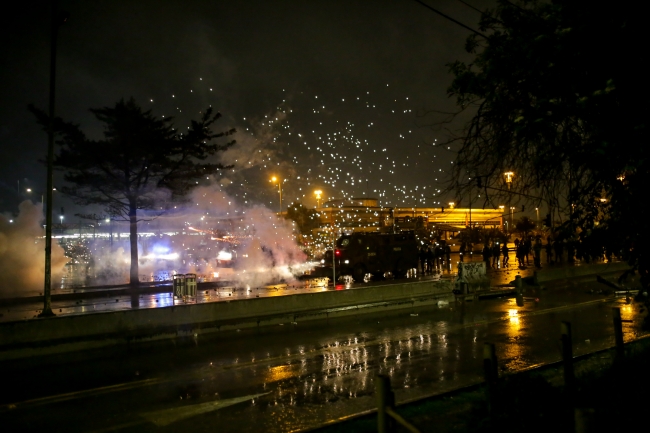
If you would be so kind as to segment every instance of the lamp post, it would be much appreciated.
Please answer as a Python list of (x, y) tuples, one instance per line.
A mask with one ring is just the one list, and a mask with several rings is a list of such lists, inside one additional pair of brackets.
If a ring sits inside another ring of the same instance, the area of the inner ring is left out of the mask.
[(511, 184), (514, 176), (514, 172), (510, 171), (504, 173), (505, 179), (505, 181), (508, 187), (509, 196), (508, 197), (508, 206), (510, 209), (510, 213), (511, 215), (509, 227), (508, 231), (510, 231), (513, 223), (513, 213), (511, 205), (511, 194), (510, 196)]
[(110, 218), (106, 218), (105, 222), (109, 224), (109, 233), (111, 252), (112, 250), (113, 242), (112, 223), (112, 219)]
[(322, 192), (321, 190), (316, 190), (315, 192), (317, 203), (317, 208), (320, 208), (320, 203)]
[(503, 219), (503, 215), (505, 207), (504, 205), (499, 205), (499, 209), (500, 209), (502, 213), (501, 219), (501, 223), (502, 229), (504, 224)]
[(282, 189), (281, 187), (282, 181), (275, 176), (273, 176), (271, 180), (272, 183), (278, 183), (279, 191), (279, 195), (280, 211), (280, 215), (282, 212)]
[(45, 257), (44, 276), (43, 309), (38, 317), (50, 317), (55, 315), (52, 310), (51, 305), (51, 262), (52, 240), (52, 209), (53, 199), (52, 195), (53, 187), (54, 136), (54, 127), (55, 89), (56, 65), (56, 48), (58, 32), (58, 28), (67, 21), (67, 14), (58, 10), (57, 1), (52, 1), (50, 53), (49, 107), (47, 160), (46, 199), (46, 212)]

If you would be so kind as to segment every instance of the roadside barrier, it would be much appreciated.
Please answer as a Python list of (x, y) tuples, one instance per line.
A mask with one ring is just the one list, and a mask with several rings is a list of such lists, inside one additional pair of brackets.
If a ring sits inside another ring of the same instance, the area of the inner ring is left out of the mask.
[(389, 377), (385, 375), (377, 375), (375, 379), (375, 390), (377, 397), (377, 423), (378, 427), (377, 432), (382, 433), (393, 432), (396, 422), (410, 432), (415, 433), (421, 433), (419, 430), (395, 411), (394, 393), (392, 392)]
[[(563, 321), (560, 325), (560, 335), (562, 359), (560, 362), (562, 367), (566, 400), (572, 414), (570, 431), (581, 433), (591, 431), (588, 427), (593, 410), (588, 408), (575, 407), (577, 389), (574, 369), (573, 342), (571, 326), (571, 322)], [(412, 433), (420, 433), (419, 429), (395, 411), (395, 399), (388, 376), (380, 374), (375, 377), (375, 389), (377, 405), (377, 432), (382, 433), (395, 432), (398, 425)], [(499, 372), (495, 344), (485, 342), (483, 350), (483, 372), (488, 411), (490, 418), (495, 417), (506, 409), (500, 401), (499, 392)], [(621, 319), (621, 310), (617, 307), (612, 308), (614, 329), (616, 344), (616, 362), (623, 361), (625, 354), (622, 327), (622, 322), (633, 322)]]

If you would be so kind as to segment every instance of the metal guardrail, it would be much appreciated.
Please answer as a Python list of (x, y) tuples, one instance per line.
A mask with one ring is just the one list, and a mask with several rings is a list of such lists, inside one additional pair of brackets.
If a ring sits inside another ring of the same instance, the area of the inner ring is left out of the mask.
[[(395, 431), (396, 423), (413, 433), (420, 433), (419, 429), (395, 411), (395, 400), (389, 376), (378, 374), (375, 379), (375, 390), (377, 401), (377, 433), (387, 433)], [(562, 359), (559, 363), (563, 366), (564, 388), (571, 404), (575, 403), (574, 399), (576, 392), (576, 380), (574, 370), (574, 364), (577, 359), (573, 357), (573, 347), (571, 323), (563, 321), (560, 328), (562, 352)], [(499, 381), (498, 361), (496, 356), (495, 345), (490, 343), (485, 343), (483, 353), (483, 365), (484, 381), (490, 416), (493, 415), (498, 401), (496, 389)], [(620, 362), (625, 358), (625, 347), (622, 328), (622, 323), (633, 321), (621, 319), (621, 309), (613, 306), (612, 311), (614, 332), (615, 336), (616, 360)], [(580, 415), (580, 408), (574, 408), (573, 430), (577, 433), (584, 432), (577, 421)]]
[(395, 404), (394, 397), (394, 392), (391, 390), (390, 379), (387, 375), (377, 375), (375, 381), (375, 386), (377, 398), (377, 404), (378, 408), (377, 412), (378, 430), (379, 433), (387, 433), (393, 431), (393, 424), (396, 422), (405, 428), (410, 432), (415, 433), (420, 433), (420, 430), (400, 415), (394, 409)]

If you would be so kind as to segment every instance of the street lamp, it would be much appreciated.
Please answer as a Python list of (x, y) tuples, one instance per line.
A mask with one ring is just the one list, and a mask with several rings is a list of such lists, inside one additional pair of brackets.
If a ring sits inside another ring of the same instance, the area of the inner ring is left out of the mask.
[(313, 193), (315, 193), (317, 202), (317, 208), (320, 208), (320, 203), (322, 192), (321, 190), (317, 190)]
[[(505, 206), (503, 205), (499, 205), (499, 209), (500, 209), (502, 213), (501, 218), (501, 223), (502, 227), (504, 225), (503, 216)], [(505, 223), (507, 226), (507, 221)]]
[(281, 185), (282, 181), (275, 176), (274, 175), (271, 179), (271, 182), (274, 183), (278, 182), (279, 192), (279, 197), (280, 209), (280, 213), (282, 213), (282, 190)]
[(46, 198), (46, 213), (45, 253), (44, 276), (43, 309), (38, 317), (50, 317), (55, 315), (52, 310), (51, 305), (51, 265), (52, 243), (52, 209), (53, 199), (52, 195), (53, 181), (54, 144), (55, 92), (56, 64), (56, 49), (58, 32), (58, 28), (66, 22), (68, 17), (68, 13), (58, 10), (56, 2), (52, 2), (50, 49), (50, 64), (48, 125), (47, 129), (48, 135), (47, 157)]
[(510, 230), (513, 223), (513, 216), (512, 207), (510, 206), (511, 202), (511, 197), (510, 193), (512, 180), (514, 176), (514, 172), (510, 171), (504, 173), (505, 179), (505, 181), (508, 187), (508, 193), (509, 191), (508, 200), (508, 205), (510, 208), (511, 217), (509, 226), (509, 230)]

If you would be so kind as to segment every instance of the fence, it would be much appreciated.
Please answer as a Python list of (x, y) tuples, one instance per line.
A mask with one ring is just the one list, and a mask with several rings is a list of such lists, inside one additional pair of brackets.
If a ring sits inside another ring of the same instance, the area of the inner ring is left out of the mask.
[[(390, 379), (387, 375), (377, 375), (375, 381), (375, 390), (377, 401), (377, 432), (382, 433), (393, 432), (398, 424), (413, 433), (420, 433), (419, 429), (396, 412), (394, 394), (391, 388)], [(576, 383), (574, 371), (573, 346), (571, 327), (570, 322), (563, 321), (560, 325), (562, 362), (564, 383), (564, 388), (569, 402), (573, 405), (576, 389)], [(498, 368), (498, 361), (496, 355), (495, 344), (485, 343), (483, 353), (483, 371), (489, 414), (493, 413), (498, 402), (496, 390), (499, 381)], [(631, 322), (631, 320), (622, 320), (620, 308), (612, 307), (613, 324), (616, 344), (616, 360), (620, 362), (625, 358), (625, 350), (622, 327), (622, 322)], [(577, 433), (585, 432), (582, 409), (574, 408), (574, 426), (573, 430)]]

